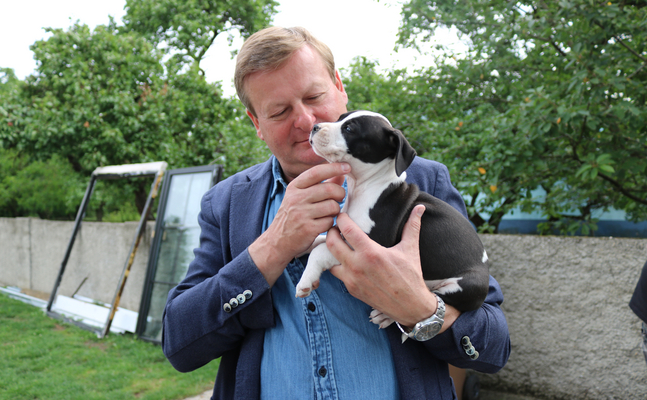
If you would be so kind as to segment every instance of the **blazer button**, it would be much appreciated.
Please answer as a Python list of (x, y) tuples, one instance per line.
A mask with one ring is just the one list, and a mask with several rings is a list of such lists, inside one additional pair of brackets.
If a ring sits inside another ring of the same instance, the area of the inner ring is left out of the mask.
[(231, 312), (232, 308), (230, 304), (229, 303), (225, 303), (223, 306), (223, 310), (228, 313)]
[(239, 304), (236, 298), (232, 298), (231, 300), (230, 298), (229, 304), (230, 304), (232, 308), (236, 308)]
[(246, 299), (249, 300), (252, 296), (253, 295), (251, 290), (246, 290), (242, 293)]
[(246, 300), (246, 297), (242, 294), (238, 294), (240, 295), (236, 296), (236, 300), (237, 300), (239, 304), (243, 304)]
[(461, 344), (465, 352), (470, 358), (470, 359), (475, 360), (479, 357), (479, 354), (473, 346), (468, 336), (463, 336), (461, 339)]

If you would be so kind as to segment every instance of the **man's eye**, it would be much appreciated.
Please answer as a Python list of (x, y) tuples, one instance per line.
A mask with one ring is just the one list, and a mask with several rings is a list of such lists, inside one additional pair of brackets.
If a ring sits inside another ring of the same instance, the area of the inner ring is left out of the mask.
[(284, 110), (286, 109), (282, 110), (276, 113), (271, 115), (270, 118), (276, 118), (281, 117), (284, 113), (285, 115), (286, 110)]

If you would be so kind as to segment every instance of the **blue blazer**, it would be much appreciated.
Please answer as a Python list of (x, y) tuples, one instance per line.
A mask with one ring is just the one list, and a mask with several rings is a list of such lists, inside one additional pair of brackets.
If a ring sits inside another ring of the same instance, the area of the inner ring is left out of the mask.
[[(266, 202), (272, 178), (270, 160), (239, 173), (219, 183), (204, 195), (198, 220), (201, 227), (200, 247), (194, 250), (195, 256), (183, 281), (170, 291), (164, 314), (162, 343), (164, 353), (174, 367), (181, 372), (191, 371), (221, 357), (212, 399), (258, 399), (260, 391), (260, 368), (265, 329), (274, 327), (274, 315), (270, 287), (250, 257), (247, 248), (261, 233)], [(510, 339), (506, 321), (500, 306), (504, 298), (498, 284), (491, 276), (489, 293), (483, 306), (478, 310), (462, 314), (449, 330), (426, 342), (407, 341), (402, 345), (400, 331), (393, 325), (387, 328), (402, 399), (455, 399), (454, 389), (450, 382), (448, 364), (493, 374), (504, 366), (510, 354)], [(447, 168), (439, 163), (417, 157), (407, 171), (407, 181), (415, 183), (423, 190), (447, 202), (466, 215), (465, 205), (458, 191), (452, 186)], [(251, 291), (252, 297), (230, 312), (223, 311), (223, 305), (247, 290)], [(462, 347), (461, 340), (466, 335), (480, 355), (478, 359), (472, 361)]]

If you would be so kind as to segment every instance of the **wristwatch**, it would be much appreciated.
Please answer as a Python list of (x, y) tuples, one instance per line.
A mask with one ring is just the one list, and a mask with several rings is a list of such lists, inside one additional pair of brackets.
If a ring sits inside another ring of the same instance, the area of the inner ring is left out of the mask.
[(410, 332), (406, 332), (399, 323), (395, 322), (402, 332), (410, 338), (419, 341), (426, 341), (436, 336), (440, 331), (444, 322), (445, 310), (445, 302), (435, 293), (438, 303), (436, 312), (430, 317), (417, 323)]

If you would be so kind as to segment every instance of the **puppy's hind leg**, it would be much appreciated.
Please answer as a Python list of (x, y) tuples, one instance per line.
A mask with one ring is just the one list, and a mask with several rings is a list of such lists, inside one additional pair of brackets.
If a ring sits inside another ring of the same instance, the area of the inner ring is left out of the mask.
[(308, 259), (308, 262), (300, 280), (296, 287), (296, 297), (308, 297), (313, 289), (314, 291), (314, 284), (319, 281), (321, 274), (335, 265), (338, 265), (339, 263), (328, 249), (324, 242), (312, 250)]
[(430, 291), (443, 295), (462, 291), (462, 288), (458, 282), (463, 278), (461, 277), (454, 277), (456, 278), (451, 278), (439, 280), (425, 280), (426, 285)]
[(382, 329), (386, 328), (394, 322), (395, 321), (384, 314), (380, 311), (375, 309), (373, 309), (369, 317), (372, 323), (379, 325), (379, 328)]

